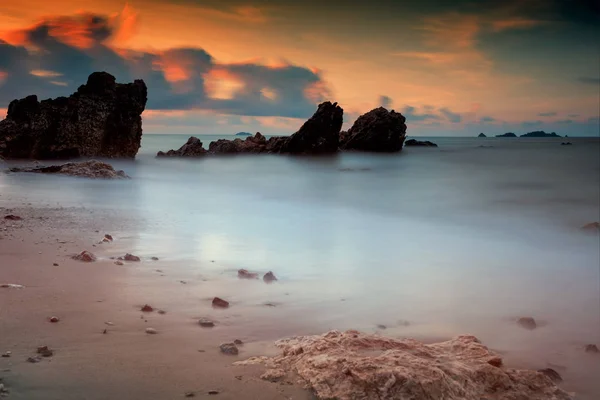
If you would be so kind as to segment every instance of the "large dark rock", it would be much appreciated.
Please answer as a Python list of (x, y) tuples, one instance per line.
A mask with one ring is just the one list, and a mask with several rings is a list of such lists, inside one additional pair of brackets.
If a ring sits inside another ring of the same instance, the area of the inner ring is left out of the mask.
[(124, 84), (117, 84), (113, 76), (105, 72), (95, 72), (89, 76), (87, 84), (80, 86), (77, 91), (69, 97), (60, 97), (39, 102), (36, 95), (13, 101), (9, 104), (6, 120), (0, 121), (0, 155), (9, 158), (57, 159), (79, 157), (121, 157), (134, 158), (139, 148), (142, 134), (142, 122), (141, 115), (145, 108), (147, 99), (147, 89), (143, 80), (136, 80), (132, 83)]
[(483, 138), (487, 137), (484, 133), (480, 133), (478, 136), (479, 138)]
[(507, 133), (496, 135), (496, 137), (511, 137), (513, 138), (518, 136), (515, 133), (511, 132), (507, 132)]
[(261, 153), (266, 151), (267, 140), (259, 131), (253, 136), (249, 136), (244, 140), (237, 138), (233, 140), (220, 139), (209, 144), (209, 153), (222, 154), (251, 153)]
[(431, 147), (437, 147), (437, 144), (434, 143), (430, 141), (419, 141), (414, 139), (410, 139), (406, 141), (404, 145), (407, 146), (412, 146)]
[(353, 150), (375, 152), (397, 152), (401, 150), (406, 136), (406, 132), (405, 117), (393, 110), (389, 111), (383, 107), (379, 107), (361, 115), (347, 132), (342, 133), (341, 144), (341, 148), (345, 150)]
[(198, 138), (194, 137), (190, 137), (186, 143), (177, 150), (170, 150), (165, 153), (165, 152), (160, 151), (157, 153), (157, 157), (171, 157), (175, 156), (184, 157), (196, 157), (205, 155), (207, 152), (203, 147), (202, 142)]

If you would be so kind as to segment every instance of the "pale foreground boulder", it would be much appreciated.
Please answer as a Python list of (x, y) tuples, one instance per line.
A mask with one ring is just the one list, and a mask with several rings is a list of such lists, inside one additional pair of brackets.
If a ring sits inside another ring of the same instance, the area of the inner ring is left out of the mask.
[[(549, 377), (537, 371), (512, 369), (503, 367), (499, 356), (480, 343), (474, 336), (460, 336), (449, 341), (433, 344), (425, 344), (412, 339), (397, 340), (376, 335), (363, 334), (356, 331), (332, 331), (323, 335), (296, 337), (279, 341), (275, 344), (282, 350), (282, 354), (272, 358), (258, 356), (234, 365), (265, 364), (268, 369), (264, 376), (281, 376), (281, 370), (298, 375), (307, 388), (312, 389), (319, 398), (345, 400), (390, 399), (501, 400), (565, 400), (574, 398), (554, 384)], [(268, 372), (275, 369), (273, 375)]]

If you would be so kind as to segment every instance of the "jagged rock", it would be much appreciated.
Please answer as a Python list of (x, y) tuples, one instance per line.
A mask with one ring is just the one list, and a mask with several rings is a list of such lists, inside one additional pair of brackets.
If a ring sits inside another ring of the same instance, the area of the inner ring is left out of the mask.
[(141, 306), (141, 311), (144, 312), (153, 312), (154, 310), (155, 309), (151, 306), (147, 304), (145, 304), (142, 308)]
[(537, 371), (512, 369), (490, 364), (501, 364), (496, 360), (500, 357), (482, 344), (473, 336), (464, 335), (442, 343), (427, 344), (411, 339), (394, 339), (352, 331), (342, 332), (332, 331), (322, 335), (296, 337), (275, 342), (283, 353), (272, 358), (256, 357), (233, 365), (265, 364), (268, 369), (264, 376), (278, 376), (286, 372), (297, 374), (309, 389), (313, 390), (318, 398), (346, 400), (363, 399), (421, 399), (476, 400), (486, 399), (505, 400), (521, 399), (536, 400), (572, 400), (572, 396), (559, 388), (546, 374)]
[(406, 136), (406, 132), (405, 117), (393, 110), (389, 111), (383, 107), (379, 107), (368, 112), (362, 115), (358, 118), (350, 129), (342, 134), (341, 148), (345, 150), (352, 150), (374, 152), (397, 152), (401, 150)]
[(233, 140), (220, 139), (209, 144), (209, 152), (215, 154), (225, 154), (248, 153), (261, 153), (266, 151), (267, 140), (259, 131), (253, 136), (249, 136), (244, 140), (237, 138)]
[(239, 270), (238, 271), (238, 278), (245, 279), (254, 279), (258, 278), (258, 274), (256, 273), (252, 273), (248, 271), (245, 269), (241, 269)]
[(406, 146), (413, 146), (432, 147), (438, 147), (437, 144), (434, 143), (429, 141), (420, 141), (413, 139), (409, 139), (403, 144)]
[(169, 150), (167, 153), (160, 151), (157, 153), (157, 157), (171, 157), (175, 156), (182, 157), (197, 157), (205, 155), (207, 152), (203, 147), (203, 143), (196, 137), (191, 136), (186, 143), (177, 150)]
[(278, 152), (284, 153), (303, 154), (319, 154), (334, 153), (338, 151), (339, 145), (339, 136), (343, 121), (343, 109), (336, 103), (332, 103), (328, 101), (320, 104), (317, 110), (310, 119), (305, 122), (299, 130), (288, 138), (282, 145)]
[(544, 368), (546, 369), (541, 369), (537, 371), (549, 377), (552, 381), (557, 383), (562, 381), (563, 380), (559, 373), (553, 369), (549, 368)]
[(121, 170), (116, 170), (109, 164), (94, 160), (88, 160), (90, 161), (68, 163), (60, 165), (54, 165), (45, 167), (25, 168), (9, 168), (10, 172), (50, 173), (62, 174), (72, 176), (91, 178), (112, 179), (117, 179), (130, 178)]
[(142, 134), (142, 122), (141, 115), (145, 108), (147, 99), (147, 89), (143, 80), (136, 80), (132, 83), (124, 84), (117, 84), (113, 76), (105, 72), (94, 72), (89, 76), (86, 84), (79, 87), (77, 91), (69, 97), (60, 97), (39, 102), (35, 95), (12, 101), (9, 105), (6, 119), (0, 122), (0, 154), (8, 158), (59, 159), (81, 157), (123, 157), (134, 158), (139, 148)]
[(263, 281), (267, 283), (270, 283), (277, 280), (276, 276), (274, 275), (272, 271), (268, 271), (263, 277)]
[(515, 133), (511, 132), (507, 132), (507, 133), (496, 135), (496, 137), (517, 137), (517, 135)]

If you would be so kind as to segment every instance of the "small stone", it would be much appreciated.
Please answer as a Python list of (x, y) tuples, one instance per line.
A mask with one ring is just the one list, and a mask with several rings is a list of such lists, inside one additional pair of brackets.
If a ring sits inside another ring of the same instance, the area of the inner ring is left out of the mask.
[(563, 380), (559, 373), (553, 369), (549, 368), (544, 368), (546, 369), (541, 369), (537, 371), (547, 376), (554, 382), (560, 382)]
[(53, 356), (54, 353), (52, 349), (51, 349), (47, 346), (42, 346), (37, 348), (37, 353), (44, 357), (49, 357)]
[(119, 265), (121, 266), (125, 264), (121, 261), (119, 260), (118, 260), (114, 262), (115, 265)]
[(263, 281), (267, 283), (270, 283), (274, 281), (277, 281), (277, 279), (273, 273), (274, 272), (268, 271), (263, 277)]
[(242, 376), (235, 376), (236, 379), (241, 380), (242, 380)]
[(159, 259), (158, 257), (151, 257), (151, 260), (156, 261), (160, 260)]
[(145, 331), (148, 334), (157, 334), (157, 330), (153, 328), (149, 327), (150, 328), (146, 328)]
[(53, 266), (59, 266), (59, 264), (57, 263), (53, 263)]
[(82, 252), (72, 257), (75, 261), (76, 260), (84, 262), (91, 262), (96, 261), (96, 256), (90, 252), (88, 251), (82, 251)]
[(42, 361), (42, 357), (38, 356), (32, 356), (34, 357), (29, 357), (25, 360), (28, 362), (33, 363), (37, 363), (41, 361)]
[(537, 326), (536, 322), (535, 321), (532, 317), (522, 317), (517, 320), (517, 324), (526, 329), (532, 330), (536, 328)]
[(238, 355), (239, 351), (237, 347), (234, 343), (224, 343), (220, 345), (220, 349), (222, 353), (230, 355)]
[(107, 329), (104, 329), (103, 332), (103, 334), (107, 334), (108, 330), (107, 332)]
[(266, 380), (272, 382), (276, 382), (278, 381), (285, 376), (285, 372), (281, 369), (270, 369), (264, 372), (260, 377), (261, 379)]
[(212, 303), (213, 307), (226, 308), (228, 308), (230, 303), (218, 297), (214, 297), (212, 301)]
[(583, 226), (581, 229), (585, 231), (595, 233), (600, 232), (600, 222), (592, 222)]
[(241, 345), (243, 344), (242, 340), (238, 339), (235, 339), (233, 343), (236, 345)]
[(154, 311), (153, 307), (147, 304), (145, 305), (141, 308), (142, 313), (143, 312), (152, 312)]
[(12, 351), (7, 351), (1, 355), (1, 357), (6, 358), (10, 358), (12, 353), (10, 352)]
[(215, 323), (214, 322), (210, 320), (205, 318), (201, 318), (199, 321), (199, 325), (203, 327), (214, 327), (215, 325)]
[(238, 270), (238, 278), (243, 279), (256, 279), (258, 278), (258, 274), (256, 273), (252, 273), (245, 269), (242, 269)]
[(184, 397), (191, 398), (191, 397), (195, 397), (195, 393), (193, 392), (186, 392), (184, 395)]
[(105, 234), (103, 240), (103, 241), (107, 242), (111, 242), (113, 241), (113, 237), (109, 234)]
[(489, 364), (495, 367), (501, 367), (503, 363), (502, 359), (499, 357), (493, 357), (487, 361), (488, 363)]
[(220, 393), (219, 391), (215, 390), (212, 390), (208, 391), (208, 394), (211, 395), (216, 395)]
[(379, 324), (378, 323), (377, 328), (383, 330), (387, 329), (387, 326), (385, 325)]
[(166, 312), (165, 310), (159, 310), (158, 313), (159, 314), (163, 315), (167, 313)]
[(183, 280), (178, 281), (182, 284), (187, 284), (187, 282)]
[(588, 353), (599, 353), (600, 351), (596, 345), (594, 344), (587, 344), (585, 347), (585, 352)]
[(133, 255), (129, 253), (127, 253), (124, 257), (123, 255), (123, 260), (133, 262), (139, 262), (140, 260), (141, 259), (137, 256)]
[(21, 220), (23, 219), (19, 216), (10, 214), (11, 215), (7, 215), (3, 218), (6, 220), (10, 220), (15, 221)]
[(49, 318), (49, 322), (54, 323), (56, 323), (60, 321), (60, 319), (58, 317), (54, 316), (53, 316)]

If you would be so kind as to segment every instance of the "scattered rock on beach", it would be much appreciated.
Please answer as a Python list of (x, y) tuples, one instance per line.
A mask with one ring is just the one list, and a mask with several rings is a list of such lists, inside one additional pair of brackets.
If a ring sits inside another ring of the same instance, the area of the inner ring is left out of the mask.
[[(396, 339), (375, 335), (364, 334), (357, 331), (332, 331), (322, 335), (293, 337), (275, 342), (282, 354), (271, 358), (258, 356), (233, 365), (265, 364), (269, 371), (280, 369), (285, 372), (290, 371), (299, 376), (306, 387), (313, 390), (318, 398), (333, 398), (341, 400), (362, 399), (418, 399), (479, 400), (485, 399), (504, 400), (522, 399), (533, 400), (572, 400), (572, 396), (562, 390), (544, 374), (533, 370), (519, 370), (494, 366), (489, 361), (499, 357), (473, 336), (465, 335), (441, 343), (425, 344), (413, 339)], [(273, 375), (278, 376), (281, 371), (272, 371)]]
[(393, 110), (389, 111), (383, 107), (379, 107), (361, 115), (347, 132), (342, 132), (340, 136), (340, 148), (344, 150), (349, 150), (373, 152), (396, 152), (401, 151), (406, 135), (405, 117), (401, 114)]
[(157, 334), (157, 330), (153, 328), (149, 327), (145, 329), (145, 333), (150, 334)]
[(96, 261), (96, 256), (92, 253), (86, 250), (85, 250), (80, 253), (71, 257), (75, 260), (76, 260), (84, 262), (92, 262)]
[(54, 316), (53, 316), (49, 318), (49, 322), (54, 323), (56, 323), (60, 321), (60, 319), (58, 317)]
[(102, 240), (102, 242), (108, 243), (113, 241), (113, 237), (109, 234), (105, 234)]
[(11, 351), (7, 351), (5, 352), (0, 356), (3, 358), (10, 358), (12, 354), (12, 352)]
[(119, 260), (123, 260), (131, 262), (139, 262), (140, 260), (141, 259), (137, 256), (128, 253), (124, 255), (126, 256), (120, 257), (119, 256)]
[(37, 353), (39, 354), (43, 357), (49, 357), (53, 356), (54, 352), (54, 351), (47, 346), (41, 346), (37, 348)]
[(79, 86), (77, 92), (68, 97), (59, 97), (39, 102), (36, 95), (13, 101), (9, 104), (6, 117), (0, 124), (0, 154), (8, 158), (61, 159), (81, 157), (121, 157), (134, 158), (139, 149), (142, 135), (142, 121), (141, 116), (147, 101), (147, 89), (143, 80), (136, 80), (132, 83), (117, 84), (114, 76), (104, 72), (95, 72), (88, 76), (86, 84)]
[(27, 362), (32, 363), (37, 363), (42, 361), (42, 357), (40, 356), (31, 356), (26, 359)]
[(68, 163), (60, 165), (55, 165), (30, 168), (10, 168), (9, 171), (17, 173), (20, 172), (34, 173), (59, 174), (86, 178), (101, 179), (121, 179), (130, 178), (121, 170), (115, 170), (110, 164), (95, 160), (90, 160), (88, 161)]
[(409, 139), (403, 144), (406, 146), (410, 146), (429, 147), (438, 147), (437, 144), (434, 143), (429, 141), (420, 141), (413, 139)]
[(541, 369), (537, 371), (545, 375), (550, 378), (553, 382), (557, 383), (562, 381), (563, 380), (559, 373), (553, 369), (549, 368), (544, 368), (546, 369)]
[(256, 273), (252, 273), (245, 269), (242, 269), (238, 270), (238, 277), (242, 279), (256, 279), (258, 278), (258, 274)]
[(188, 398), (195, 397), (195, 393), (193, 392), (186, 392), (185, 394), (184, 392), (184, 397)]
[(212, 301), (213, 308), (214, 307), (225, 308), (228, 308), (230, 304), (226, 301), (218, 297), (214, 297)]
[(274, 272), (268, 271), (263, 277), (263, 281), (267, 283), (270, 283), (277, 280), (276, 276), (272, 273)]
[(22, 220), (22, 217), (15, 215), (9, 214), (11, 215), (7, 215), (3, 218), (6, 220), (17, 221)]
[(522, 317), (517, 320), (517, 324), (526, 329), (532, 330), (536, 328), (537, 326), (536, 321), (531, 317)]
[(592, 222), (583, 226), (581, 229), (584, 231), (592, 233), (596, 233), (600, 232), (600, 222)]
[(57, 263), (53, 263), (53, 267), (54, 265), (55, 267), (60, 265)]
[(220, 349), (222, 353), (230, 355), (238, 355), (239, 351), (237, 347), (234, 343), (224, 343), (220, 345)]
[(220, 392), (217, 390), (209, 390), (208, 393), (210, 395), (218, 395)]
[(150, 260), (157, 261), (159, 260), (159, 258), (154, 256), (150, 258), (152, 259)]
[(198, 322), (200, 326), (205, 327), (214, 327), (215, 325), (215, 323), (214, 322), (210, 320), (205, 318), (201, 318)]
[(587, 344), (585, 347), (585, 352), (588, 353), (600, 353), (600, 351), (596, 345), (594, 344)]
[(141, 311), (144, 312), (153, 312), (154, 310), (155, 309), (151, 306), (147, 304), (145, 304), (142, 308), (141, 306)]
[(7, 283), (2, 283), (4, 284), (0, 284), (0, 288), (17, 289), (21, 289), (25, 287), (24, 285)]

